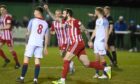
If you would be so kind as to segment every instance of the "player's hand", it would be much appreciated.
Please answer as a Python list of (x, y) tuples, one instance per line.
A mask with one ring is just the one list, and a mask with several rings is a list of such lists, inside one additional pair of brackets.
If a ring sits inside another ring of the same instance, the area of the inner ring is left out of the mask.
[(88, 13), (88, 14), (89, 17), (93, 17), (95, 15), (91, 13)]
[(48, 50), (46, 49), (44, 49), (44, 55), (48, 56), (46, 55), (48, 55)]
[(89, 48), (93, 48), (93, 44), (90, 40), (88, 43)]
[(47, 4), (45, 4), (44, 7), (47, 11), (49, 9)]

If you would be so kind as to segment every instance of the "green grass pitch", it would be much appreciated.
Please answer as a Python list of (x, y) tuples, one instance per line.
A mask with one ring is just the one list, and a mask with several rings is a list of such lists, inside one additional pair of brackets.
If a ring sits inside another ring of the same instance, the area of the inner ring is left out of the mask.
[[(118, 51), (118, 58), (119, 68), (113, 68), (112, 73), (112, 79), (110, 80), (104, 80), (92, 79), (92, 77), (94, 73), (95, 70), (93, 69), (87, 69), (83, 67), (82, 68), (82, 64), (77, 60), (77, 57), (74, 58), (75, 66), (76, 70), (75, 74), (71, 75), (68, 75), (67, 79), (66, 84), (140, 84), (140, 53), (130, 53), (126, 51)], [(59, 79), (61, 74), (62, 59), (61, 58), (59, 55), (59, 51), (58, 48), (54, 47), (47, 48), (49, 53), (48, 56), (44, 56), (44, 59), (41, 60), (41, 70), (39, 78), (39, 84), (51, 84), (51, 81)], [(19, 84), (15, 82), (16, 78), (19, 77), (21, 70), (22, 69), (16, 70), (14, 68), (14, 62), (12, 57), (7, 48), (4, 46), (3, 48), (6, 53), (7, 56), (11, 59), (11, 63), (5, 68), (0, 67), (0, 84)], [(34, 62), (33, 57), (30, 62), (29, 68), (25, 78), (25, 84), (32, 84), (33, 77), (34, 73)], [(25, 49), (23, 45), (16, 45), (15, 48), (18, 54), (20, 62), (22, 63), (23, 59), (24, 49)], [(90, 60), (94, 60), (94, 56), (91, 49), (86, 49), (88, 55), (90, 59)], [(0, 58), (0, 65), (1, 67), (3, 63), (3, 59), (1, 58)], [(108, 58), (107, 59), (108, 61)]]

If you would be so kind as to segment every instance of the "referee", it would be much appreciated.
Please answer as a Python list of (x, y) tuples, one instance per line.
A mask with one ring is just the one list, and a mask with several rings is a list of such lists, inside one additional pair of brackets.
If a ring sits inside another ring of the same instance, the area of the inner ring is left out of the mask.
[(115, 45), (115, 32), (113, 27), (114, 25), (113, 19), (111, 15), (110, 16), (111, 8), (109, 6), (105, 6), (104, 9), (105, 16), (108, 20), (109, 24), (109, 33), (108, 44), (109, 50), (107, 50), (107, 56), (108, 56), (110, 60), (112, 65), (116, 67), (117, 67), (117, 57)]

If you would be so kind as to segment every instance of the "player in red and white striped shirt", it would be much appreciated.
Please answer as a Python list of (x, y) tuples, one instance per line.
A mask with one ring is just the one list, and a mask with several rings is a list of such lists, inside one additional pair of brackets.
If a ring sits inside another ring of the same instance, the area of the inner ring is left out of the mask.
[[(52, 22), (51, 31), (52, 34), (56, 33), (58, 41), (59, 48), (61, 52), (66, 50), (68, 42), (66, 31), (66, 28), (62, 27), (65, 25), (65, 21), (63, 19), (62, 22), (58, 20), (56, 20)], [(58, 12), (57, 10), (56, 12)]]
[(63, 66), (62, 75), (61, 79), (57, 81), (54, 81), (51, 83), (56, 84), (65, 84), (65, 79), (66, 79), (69, 68), (69, 65), (70, 61), (74, 58), (75, 54), (83, 64), (84, 65), (86, 66), (84, 67), (95, 68), (98, 70), (104, 70), (104, 68), (106, 72), (110, 71), (109, 67), (106, 67), (106, 68), (98, 62), (90, 62), (86, 54), (85, 49), (85, 45), (81, 35), (81, 29), (86, 29), (84, 28), (83, 27), (83, 26), (80, 21), (74, 18), (73, 17), (73, 11), (71, 9), (67, 9), (66, 8), (65, 13), (67, 16), (67, 20), (66, 24), (67, 23), (66, 25), (68, 38), (69, 38), (69, 42), (70, 42), (68, 50), (64, 58), (64, 62)]
[(0, 8), (1, 17), (0, 18), (0, 56), (4, 58), (5, 60), (5, 64), (2, 66), (4, 67), (11, 61), (7, 58), (2, 49), (1, 49), (4, 44), (7, 44), (8, 47), (10, 52), (11, 52), (16, 63), (15, 68), (16, 69), (18, 69), (20, 66), (17, 55), (13, 48), (13, 44), (12, 31), (12, 17), (9, 13), (8, 15), (7, 9), (5, 5), (1, 5)]
[[(63, 16), (63, 19), (62, 16), (62, 11), (58, 9), (58, 10), (55, 11), (55, 15), (52, 14), (49, 10), (48, 5), (44, 5), (44, 7), (48, 13), (53, 19), (54, 21), (52, 23), (51, 27), (50, 31), (51, 29), (51, 34), (55, 34), (56, 32), (58, 42), (59, 50), (60, 50), (60, 54), (62, 57), (63, 59), (65, 55), (69, 44), (67, 34), (66, 30), (67, 31), (65, 27), (64, 27), (66, 24), (66, 19), (65, 21), (66, 16)], [(70, 74), (73, 74), (74, 70), (75, 71), (74, 67), (74, 63), (75, 62), (71, 61), (69, 67)]]

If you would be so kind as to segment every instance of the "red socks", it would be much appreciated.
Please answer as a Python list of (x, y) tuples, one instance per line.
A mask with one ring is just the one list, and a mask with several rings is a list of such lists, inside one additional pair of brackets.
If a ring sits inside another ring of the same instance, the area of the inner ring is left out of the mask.
[(70, 61), (66, 60), (64, 60), (63, 69), (62, 74), (62, 78), (66, 78), (67, 74), (69, 70), (69, 67)]
[(11, 52), (13, 56), (16, 63), (16, 64), (20, 64), (19, 63), (17, 55), (15, 51), (13, 51)]
[(101, 62), (98, 61), (94, 62), (90, 62), (89, 66), (90, 68), (94, 68), (98, 70), (103, 70), (104, 68), (105, 67), (101, 64), (99, 63)]

